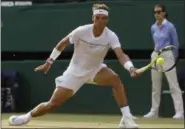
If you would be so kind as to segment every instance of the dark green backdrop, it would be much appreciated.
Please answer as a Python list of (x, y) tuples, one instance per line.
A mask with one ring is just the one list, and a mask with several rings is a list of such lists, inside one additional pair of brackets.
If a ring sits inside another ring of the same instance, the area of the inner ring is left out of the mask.
[[(2, 69), (10, 69), (14, 70), (19, 71), (21, 75), (23, 80), (22, 84), (23, 96), (23, 107), (22, 105), (23, 110), (27, 110), (35, 106), (39, 103), (43, 101), (47, 101), (50, 97), (55, 87), (54, 79), (58, 76), (60, 76), (69, 64), (69, 60), (61, 60), (56, 62), (51, 69), (51, 71), (46, 75), (40, 72), (36, 73), (33, 71), (36, 66), (45, 62), (43, 61), (38, 61), (10, 61), (2, 62)], [(107, 113), (111, 114), (115, 113), (119, 113), (119, 109), (112, 96), (111, 88), (99, 87), (98, 86), (85, 84), (79, 92), (77, 92), (76, 96), (59, 109), (58, 111), (62, 112), (66, 112), (97, 113)], [(117, 60), (108, 60), (110, 61), (105, 61), (109, 67), (116, 71), (120, 76), (125, 85), (127, 91), (129, 103), (133, 113), (140, 115), (149, 111), (150, 106), (151, 90), (150, 71), (146, 72), (144, 75), (137, 79), (134, 79), (129, 76), (129, 73), (124, 70)], [(171, 115), (174, 113), (173, 108), (171, 97), (168, 95), (162, 95), (165, 97), (165, 101), (163, 101), (163, 105), (165, 105), (165, 109), (161, 107), (163, 110), (162, 115)], [(149, 60), (133, 60), (134, 66), (140, 67), (147, 64)], [(185, 64), (185, 60), (181, 60), (179, 63), (178, 68), (182, 68)], [(169, 89), (167, 84), (165, 81), (164, 85), (164, 89)]]
[[(50, 51), (60, 39), (66, 35), (78, 26), (84, 24), (91, 23), (91, 19), (92, 15), (91, 9), (92, 3), (83, 3), (77, 4), (73, 4), (51, 5), (37, 5), (29, 7), (20, 7), (2, 8), (2, 20), (3, 24), (2, 31), (2, 51)], [(128, 49), (152, 49), (153, 45), (150, 33), (150, 26), (154, 23), (153, 14), (153, 6), (158, 2), (131, 2), (107, 2), (107, 4), (110, 8), (110, 16), (109, 27), (118, 34), (119, 37), (122, 44), (123, 48)], [(165, 4), (167, 8), (170, 20), (173, 22), (177, 29), (178, 34), (180, 43), (184, 49), (184, 26), (184, 6), (183, 2), (174, 1), (176, 2), (166, 2)], [(71, 47), (66, 50), (72, 50), (73, 47)]]
[[(2, 7), (2, 20), (3, 24), (2, 31), (2, 51), (31, 51), (29, 52), (51, 51), (52, 49), (61, 38), (80, 25), (91, 23), (91, 7), (93, 3), (84, 3), (76, 4), (71, 3), (71, 4), (36, 5), (28, 7), (8, 7), (6, 8)], [(107, 5), (111, 8), (109, 26), (110, 28), (117, 33), (124, 49), (137, 50), (148, 50), (153, 48), (152, 39), (150, 35), (150, 26), (154, 23), (153, 14), (153, 7), (157, 2), (151, 2), (131, 1), (129, 2), (107, 2)], [(34, 73), (33, 68), (45, 61), (38, 61), (34, 60), (30, 61), (2, 61), (2, 69), (10, 69), (18, 71), (21, 73), (23, 80), (22, 84), (23, 98), (22, 96), (23, 102), (22, 110), (27, 111), (42, 101), (47, 101), (52, 93), (52, 92), (55, 87), (54, 81), (55, 77), (60, 75), (66, 68), (70, 60), (57, 61), (47, 76), (42, 73)], [(96, 113), (119, 113), (119, 109), (116, 104), (112, 96), (111, 89), (109, 88), (104, 88), (91, 85), (84, 85), (82, 89), (68, 102), (65, 105), (58, 109), (59, 112), (73, 112)], [(150, 73), (146, 72), (144, 75), (137, 79), (132, 79), (129, 75), (119, 64), (116, 60), (110, 60), (105, 62), (119, 74), (126, 87), (130, 106), (133, 113), (136, 114), (143, 114), (149, 111), (151, 95), (151, 90)], [(170, 20), (173, 22), (177, 29), (180, 43), (182, 48), (185, 48), (184, 39), (184, 10), (184, 2), (176, 1), (174, 2), (165, 2), (168, 12)], [(163, 103), (161, 109), (162, 110), (161, 115), (173, 115), (173, 107), (170, 95), (163, 95)], [(148, 60), (134, 60), (134, 63), (138, 68), (148, 63)], [(64, 51), (70, 51), (74, 50), (72, 45)], [(181, 67), (185, 66), (185, 60), (180, 62)], [(163, 86), (168, 90), (166, 81)]]

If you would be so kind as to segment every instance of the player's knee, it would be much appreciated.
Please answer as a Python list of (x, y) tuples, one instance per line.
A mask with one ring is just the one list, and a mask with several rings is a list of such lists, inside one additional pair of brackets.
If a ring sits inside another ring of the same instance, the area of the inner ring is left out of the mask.
[(48, 104), (48, 108), (50, 109), (54, 109), (60, 106), (60, 103), (56, 101), (49, 101)]
[(110, 78), (110, 85), (114, 87), (115, 86), (119, 85), (121, 82), (119, 77), (118, 74), (114, 73), (116, 74), (113, 74)]

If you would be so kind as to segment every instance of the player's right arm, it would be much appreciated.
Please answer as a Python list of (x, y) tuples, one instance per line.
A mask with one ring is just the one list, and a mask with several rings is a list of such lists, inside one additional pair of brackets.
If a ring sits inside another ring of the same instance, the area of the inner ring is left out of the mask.
[(47, 73), (48, 72), (50, 68), (53, 63), (61, 53), (66, 47), (67, 46), (71, 43), (71, 44), (76, 43), (81, 35), (82, 29), (82, 27), (78, 27), (65, 37), (61, 40), (58, 43), (54, 48), (52, 52), (49, 57), (44, 64), (39, 66), (35, 68), (35, 71), (44, 71), (44, 73)]

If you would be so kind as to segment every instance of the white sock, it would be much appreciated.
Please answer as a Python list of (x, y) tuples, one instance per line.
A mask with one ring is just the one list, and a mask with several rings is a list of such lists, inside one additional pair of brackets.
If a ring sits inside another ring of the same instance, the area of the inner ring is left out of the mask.
[(32, 112), (29, 112), (25, 115), (26, 119), (30, 120), (32, 118), (31, 113)]
[(121, 110), (123, 116), (128, 117), (132, 117), (132, 114), (131, 114), (129, 106), (124, 106), (126, 107), (122, 107)]

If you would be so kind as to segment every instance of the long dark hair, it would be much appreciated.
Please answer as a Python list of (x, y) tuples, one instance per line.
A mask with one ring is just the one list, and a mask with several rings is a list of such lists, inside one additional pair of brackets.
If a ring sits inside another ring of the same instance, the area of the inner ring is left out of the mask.
[(168, 14), (166, 10), (166, 7), (162, 4), (156, 4), (154, 8), (157, 7), (161, 8), (164, 13), (165, 11), (165, 16), (163, 16), (167, 19), (168, 18)]

